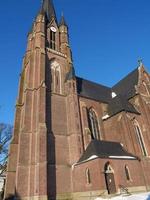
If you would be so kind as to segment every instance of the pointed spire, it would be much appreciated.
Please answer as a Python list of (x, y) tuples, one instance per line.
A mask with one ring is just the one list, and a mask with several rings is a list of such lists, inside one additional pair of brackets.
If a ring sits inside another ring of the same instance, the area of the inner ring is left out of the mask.
[(65, 20), (63, 12), (62, 13), (61, 19), (59, 25), (60, 26), (62, 26), (63, 25), (67, 27), (67, 24)]
[(50, 22), (53, 17), (56, 21), (57, 22), (56, 14), (55, 11), (54, 7), (53, 2), (52, 0), (43, 0), (41, 11), (42, 12), (46, 14), (48, 20), (49, 20)]

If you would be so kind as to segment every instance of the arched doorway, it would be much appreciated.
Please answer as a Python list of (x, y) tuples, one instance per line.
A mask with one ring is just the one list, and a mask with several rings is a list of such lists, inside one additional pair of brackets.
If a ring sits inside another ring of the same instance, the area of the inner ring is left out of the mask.
[(109, 162), (105, 164), (105, 172), (104, 170), (105, 175), (106, 187), (108, 191), (108, 194), (112, 194), (116, 193), (116, 188), (114, 175), (114, 171), (111, 166)]

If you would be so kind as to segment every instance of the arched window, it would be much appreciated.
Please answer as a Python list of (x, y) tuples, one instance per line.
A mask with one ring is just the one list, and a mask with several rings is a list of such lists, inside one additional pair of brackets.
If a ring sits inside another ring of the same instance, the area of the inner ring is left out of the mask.
[(134, 122), (134, 127), (138, 141), (143, 155), (146, 156), (148, 155), (147, 152), (144, 141), (140, 126), (139, 125), (137, 121)]
[(129, 182), (131, 179), (130, 172), (128, 167), (129, 166), (125, 165), (125, 172), (126, 178)]
[(51, 84), (51, 89), (54, 93), (58, 93), (60, 94), (62, 93), (61, 82), (61, 73), (60, 66), (56, 61), (52, 61), (51, 64), (51, 73), (52, 77)]
[(56, 32), (55, 28), (52, 29), (51, 27), (50, 34), (50, 48), (54, 50), (56, 49)]
[(91, 135), (92, 139), (98, 139), (96, 140), (100, 139), (99, 130), (98, 120), (96, 115), (93, 109), (90, 109), (88, 113), (89, 123), (89, 128), (91, 132)]
[(85, 173), (86, 177), (86, 183), (88, 184), (92, 183), (91, 182), (90, 170), (87, 168)]
[(149, 90), (147, 85), (143, 80), (143, 85), (145, 89), (145, 92), (148, 94), (146, 95), (150, 95)]

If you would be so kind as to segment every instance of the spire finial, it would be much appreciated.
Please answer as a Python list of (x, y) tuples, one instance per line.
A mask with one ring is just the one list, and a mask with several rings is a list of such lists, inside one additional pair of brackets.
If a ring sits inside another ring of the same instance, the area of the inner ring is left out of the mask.
[(143, 65), (143, 61), (142, 58), (139, 58), (138, 61), (139, 67)]
[(61, 18), (59, 26), (63, 25), (66, 26), (67, 26), (64, 16), (63, 10), (61, 13)]

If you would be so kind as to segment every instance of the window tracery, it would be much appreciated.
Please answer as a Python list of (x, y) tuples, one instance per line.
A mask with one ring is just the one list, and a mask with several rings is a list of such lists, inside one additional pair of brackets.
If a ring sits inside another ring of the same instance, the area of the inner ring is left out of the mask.
[(59, 63), (55, 62), (57, 61), (52, 61), (51, 64), (51, 73), (52, 77), (51, 84), (51, 89), (54, 93), (58, 93), (60, 94), (62, 93), (61, 82), (61, 71)]
[(50, 48), (54, 50), (56, 49), (56, 32), (52, 31), (51, 29), (50, 32)]
[(147, 156), (148, 155), (145, 144), (141, 129), (137, 121), (134, 121), (134, 127), (137, 138), (142, 152), (143, 156)]
[(88, 113), (89, 123), (89, 128), (91, 132), (91, 135), (92, 139), (96, 139), (99, 140), (100, 138), (100, 134), (98, 121), (95, 111), (92, 109), (90, 109)]

